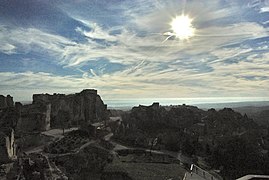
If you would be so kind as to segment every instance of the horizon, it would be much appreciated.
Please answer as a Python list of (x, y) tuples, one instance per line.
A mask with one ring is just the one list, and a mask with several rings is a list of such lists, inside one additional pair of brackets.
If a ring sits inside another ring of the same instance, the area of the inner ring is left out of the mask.
[(203, 2), (188, 0), (171, 0), (163, 2), (156, 0), (110, 0), (88, 1), (84, 0), (63, 2), (50, 0), (46, 1), (24, 0), (5, 0), (0, 2), (0, 83), (0, 94), (10, 94), (19, 99), (27, 99), (33, 94), (43, 92), (51, 93), (55, 92), (68, 93), (76, 92), (80, 89), (92, 88), (97, 89), (104, 99), (168, 98), (205, 97), (269, 97), (269, 1), (241, 0), (237, 1), (229, 0), (220, 0)]
[[(186, 102), (199, 102), (203, 104), (206, 103), (220, 103), (247, 102), (258, 102), (269, 101), (269, 97), (232, 97), (234, 96), (228, 97), (166, 97), (159, 98), (157, 97), (149, 97), (143, 98), (145, 97), (139, 98), (111, 98), (103, 97), (103, 95), (99, 93), (97, 89), (97, 94), (101, 97), (104, 102), (107, 101), (113, 102), (113, 101), (117, 102), (118, 101), (125, 102), (123, 101), (130, 102), (139, 102), (143, 101), (152, 102), (161, 102), (165, 101), (169, 102), (169, 100), (171, 100), (170, 102), (181, 101), (183, 105), (185, 101)], [(13, 99), (14, 101), (21, 102), (28, 102), (32, 101), (32, 98), (34, 94), (51, 94), (49, 95), (58, 94), (62, 94), (69, 95), (81, 92), (82, 90), (75, 92), (70, 92), (66, 93), (64, 92), (43, 92), (39, 91), (36, 93), (34, 93), (29, 96), (24, 96), (22, 97), (17, 94), (8, 93), (4, 94), (0, 94), (5, 96), (9, 95), (14, 98)]]
[(145, 99), (135, 99), (113, 100), (103, 100), (105, 104), (107, 104), (110, 109), (126, 110), (136, 106), (143, 105), (147, 106), (151, 105), (156, 102), (160, 104), (160, 106), (169, 106), (186, 105), (197, 106), (198, 108), (205, 109), (215, 108), (218, 109), (227, 108), (248, 107), (250, 106), (257, 107), (269, 106), (269, 98), (261, 99), (251, 99), (233, 98), (229, 100), (223, 98), (223, 100), (220, 100), (220, 98), (216, 98), (221, 101), (214, 101), (217, 99), (212, 98), (206, 99), (208, 98), (157, 98), (153, 99), (147, 98)]
[[(140, 105), (150, 105), (155, 102), (159, 102), (161, 106), (180, 105), (186, 104), (187, 105), (194, 105), (200, 107), (198, 108), (209, 107), (210, 105), (221, 107), (227, 104), (231, 105), (231, 107), (237, 107), (236, 103), (237, 104), (250, 104), (256, 106), (265, 106), (269, 105), (269, 98), (267, 97), (198, 97), (190, 98), (192, 97), (176, 98), (132, 98), (114, 99), (110, 99), (104, 98), (99, 94), (102, 99), (104, 103), (108, 105), (108, 108), (114, 108), (118, 109), (123, 108), (128, 108)], [(13, 98), (14, 102), (19, 102), (27, 104), (32, 102), (32, 97), (31, 95), (31, 99), (25, 100), (27, 99), (18, 99), (11, 94), (7, 94), (7, 95), (11, 95)], [(75, 94), (73, 93), (68, 93), (70, 94), (66, 94), (64, 95)], [(46, 93), (40, 93), (43, 94), (48, 94)], [(60, 93), (55, 93), (58, 94), (62, 94)], [(51, 95), (53, 94), (52, 92)]]

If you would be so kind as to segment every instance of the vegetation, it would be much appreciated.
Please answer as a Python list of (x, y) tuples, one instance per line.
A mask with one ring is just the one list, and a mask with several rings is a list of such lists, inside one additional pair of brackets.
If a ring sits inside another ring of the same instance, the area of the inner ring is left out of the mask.
[(86, 133), (84, 133), (81, 131), (73, 131), (69, 133), (66, 136), (59, 140), (51, 143), (44, 148), (44, 151), (53, 154), (61, 154), (71, 152), (76, 150), (84, 144), (88, 142), (89, 140), (89, 139)]
[(170, 164), (150, 163), (116, 163), (118, 164), (113, 164), (109, 165), (106, 167), (102, 176), (107, 177), (110, 175), (122, 177), (122, 175), (124, 175), (124, 179), (134, 179), (153, 180), (174, 179), (178, 179), (179, 177), (183, 178), (186, 171), (186, 170), (182, 168), (179, 164)]
[(222, 168), (221, 174), (229, 179), (234, 179), (242, 176), (248, 174), (269, 174), (269, 162), (268, 155), (263, 157), (256, 145), (253, 144), (242, 138), (236, 137), (230, 137), (222, 141), (213, 149), (211, 154), (208, 160), (213, 168)]
[(157, 136), (158, 140), (155, 149), (161, 149), (180, 152), (186, 156), (191, 157), (199, 156), (206, 160), (207, 166), (213, 169), (219, 169), (222, 176), (228, 179), (234, 179), (241, 176), (252, 173), (257, 174), (269, 174), (269, 169), (268, 144), (269, 136), (261, 133), (264, 129), (259, 126), (251, 119), (246, 116), (236, 112), (229, 108), (225, 108), (221, 110), (217, 111), (213, 109), (206, 111), (201, 110), (195, 107), (184, 105), (170, 108), (158, 107), (158, 108), (151, 106), (147, 107), (141, 106), (134, 108), (127, 114), (123, 115), (123, 124), (120, 131), (115, 135), (115, 139), (126, 144), (133, 145), (139, 147), (149, 148), (149, 142)]

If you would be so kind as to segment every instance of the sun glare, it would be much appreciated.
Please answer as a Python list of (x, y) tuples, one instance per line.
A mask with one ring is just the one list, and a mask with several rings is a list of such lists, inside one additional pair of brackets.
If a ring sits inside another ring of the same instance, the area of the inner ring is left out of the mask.
[(187, 39), (188, 39), (193, 36), (194, 36), (194, 32), (195, 30), (193, 26), (192, 25), (192, 18), (191, 20), (188, 16), (182, 15), (180, 16), (176, 16), (172, 21), (170, 25), (174, 35), (178, 38), (182, 40)]

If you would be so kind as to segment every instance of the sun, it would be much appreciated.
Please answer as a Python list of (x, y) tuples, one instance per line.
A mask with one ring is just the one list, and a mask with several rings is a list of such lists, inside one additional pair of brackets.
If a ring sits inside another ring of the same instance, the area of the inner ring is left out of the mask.
[(195, 29), (192, 24), (192, 19), (187, 16), (182, 14), (183, 15), (177, 16), (175, 17), (170, 24), (171, 26), (171, 30), (173, 31), (173, 35), (182, 40), (187, 39), (188, 39), (193, 36), (194, 36)]

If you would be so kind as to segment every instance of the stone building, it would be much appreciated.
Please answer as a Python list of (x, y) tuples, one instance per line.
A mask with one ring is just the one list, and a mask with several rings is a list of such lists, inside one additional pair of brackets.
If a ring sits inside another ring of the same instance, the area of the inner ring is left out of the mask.
[(11, 161), (12, 159), (16, 158), (16, 148), (14, 140), (14, 133), (13, 129), (5, 128), (7, 129), (0, 129), (0, 164), (7, 163)]

